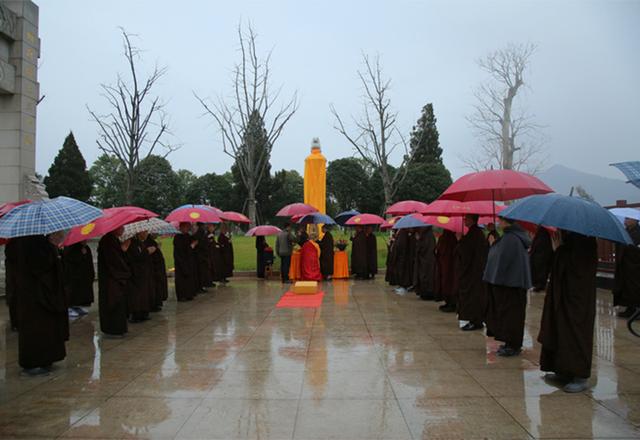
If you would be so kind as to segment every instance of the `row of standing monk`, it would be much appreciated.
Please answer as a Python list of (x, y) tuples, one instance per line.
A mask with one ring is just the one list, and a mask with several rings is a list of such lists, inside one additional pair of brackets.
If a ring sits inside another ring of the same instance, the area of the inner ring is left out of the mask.
[[(66, 358), (65, 342), (69, 339), (69, 308), (90, 306), (94, 300), (93, 284), (95, 277), (93, 257), (90, 247), (84, 242), (61, 248), (65, 233), (61, 231), (47, 235), (31, 236), (12, 239), (5, 245), (6, 289), (11, 328), (18, 333), (19, 364), (29, 374), (47, 374), (53, 363)], [(150, 320), (150, 313), (161, 310), (164, 301), (168, 299), (167, 270), (164, 257), (156, 238), (143, 231), (128, 240), (120, 240), (125, 229), (121, 227), (101, 237), (98, 247), (99, 317), (101, 330), (106, 337), (123, 337), (128, 331), (128, 324)], [(225, 283), (233, 272), (233, 248), (229, 237), (223, 230), (216, 238), (214, 225), (199, 225), (192, 231), (191, 223), (183, 223), (174, 239), (174, 258), (176, 266), (176, 296), (179, 301), (191, 300), (197, 294), (214, 285), (214, 281)]]
[[(577, 392), (586, 389), (591, 368), (596, 296), (597, 241), (593, 238), (565, 231), (551, 234), (547, 228), (538, 227), (532, 242), (519, 224), (500, 218), (503, 233), (501, 237), (492, 227), (486, 235), (477, 224), (477, 216), (469, 215), (464, 218), (467, 231), (464, 235), (444, 230), (437, 240), (431, 228), (396, 231), (389, 245), (386, 279), (401, 295), (412, 289), (423, 300), (445, 301), (439, 308), (444, 312), (457, 312), (459, 320), (467, 322), (461, 330), (470, 331), (483, 329), (486, 323), (488, 336), (504, 343), (497, 352), (500, 356), (513, 356), (520, 354), (523, 341), (528, 290), (547, 291), (538, 341), (542, 344), (540, 364), (546, 379), (564, 385), (564, 391)], [(618, 246), (614, 305), (628, 305), (634, 312), (640, 303), (640, 231), (637, 221), (628, 219), (624, 222), (635, 245)]]

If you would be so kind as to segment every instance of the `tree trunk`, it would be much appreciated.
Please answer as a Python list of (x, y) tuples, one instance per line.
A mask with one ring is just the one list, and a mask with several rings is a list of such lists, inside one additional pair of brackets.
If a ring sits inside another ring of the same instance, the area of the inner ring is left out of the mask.
[(392, 182), (387, 169), (386, 162), (381, 170), (381, 176), (383, 184), (383, 188), (385, 201), (384, 212), (393, 203), (392, 196)]
[(126, 204), (130, 206), (133, 205), (133, 191), (135, 184), (134, 180), (134, 176), (132, 173), (128, 173), (127, 175), (125, 193), (125, 200)]
[(251, 222), (250, 227), (256, 226), (256, 200), (255, 196), (256, 190), (254, 185), (249, 185), (248, 190), (247, 207), (248, 211), (247, 213), (249, 218)]

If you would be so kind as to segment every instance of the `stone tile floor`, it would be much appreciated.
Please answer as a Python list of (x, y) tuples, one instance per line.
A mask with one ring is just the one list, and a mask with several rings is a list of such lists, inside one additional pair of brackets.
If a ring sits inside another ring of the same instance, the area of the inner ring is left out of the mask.
[(496, 343), (480, 333), (462, 334), (453, 315), (438, 312), (435, 303), (418, 301), (415, 296), (398, 297), (381, 281), (337, 281), (323, 285), (326, 293), (321, 309), (278, 309), (274, 307), (284, 290), (280, 283), (245, 280), (236, 280), (226, 287), (213, 289), (190, 303), (169, 302), (151, 321), (130, 326), (130, 334), (123, 340), (103, 339), (98, 331), (97, 310), (72, 323), (67, 357), (48, 377), (32, 378), (21, 375), (17, 363), (17, 335), (7, 331), (7, 311), (0, 307), (0, 438), (58, 438), (321, 439), (552, 439), (640, 439), (640, 340), (627, 331), (624, 321), (614, 317), (609, 292), (599, 292), (592, 388), (583, 394), (569, 395), (543, 381), (538, 366), (539, 345), (533, 341), (538, 331), (543, 294), (531, 294), (527, 320), (526, 349), (521, 357), (506, 359), (495, 356)]

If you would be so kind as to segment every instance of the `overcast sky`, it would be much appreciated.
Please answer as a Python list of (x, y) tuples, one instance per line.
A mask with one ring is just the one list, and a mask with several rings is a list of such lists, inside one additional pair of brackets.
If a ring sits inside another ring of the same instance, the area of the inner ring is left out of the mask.
[(424, 103), (433, 102), (446, 164), (456, 178), (468, 171), (460, 159), (479, 145), (465, 118), (472, 110), (474, 89), (486, 78), (474, 62), (480, 57), (511, 42), (532, 42), (538, 45), (527, 79), (528, 89), (517, 101), (527, 106), (545, 128), (549, 166), (558, 163), (585, 171), (617, 178), (623, 177), (607, 164), (617, 161), (640, 160), (640, 1), (480, 1), (342, 1), (302, 2), (298, 1), (120, 0), (35, 0), (40, 8), (41, 68), (38, 75), (45, 99), (38, 107), (37, 170), (44, 175), (70, 129), (72, 130), (89, 165), (99, 154), (96, 144), (96, 126), (90, 121), (85, 105), (105, 111), (98, 84), (115, 82), (117, 73), (125, 70), (119, 26), (140, 36), (136, 44), (145, 49), (144, 64), (150, 68), (156, 62), (169, 68), (156, 92), (166, 100), (174, 138), (183, 147), (169, 157), (175, 169), (186, 168), (198, 174), (227, 171), (232, 161), (223, 154), (219, 135), (209, 119), (201, 117), (202, 109), (191, 92), (209, 96), (229, 93), (231, 82), (230, 71), (238, 57), (236, 28), (240, 20), (250, 20), (259, 35), (259, 48), (272, 51), (272, 81), (283, 86), (283, 96), (298, 90), (300, 108), (273, 149), (272, 169), (302, 169), (312, 137), (319, 136), (328, 161), (355, 154), (334, 129), (329, 107), (333, 103), (344, 116), (359, 113), (361, 90), (356, 73), (363, 53), (380, 54), (386, 75), (392, 79), (391, 103), (399, 113), (400, 128), (408, 134)]

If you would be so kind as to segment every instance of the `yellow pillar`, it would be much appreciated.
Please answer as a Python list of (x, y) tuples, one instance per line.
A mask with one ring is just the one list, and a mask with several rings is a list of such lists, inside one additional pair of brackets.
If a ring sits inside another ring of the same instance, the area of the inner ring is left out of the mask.
[(312, 142), (311, 151), (310, 155), (305, 159), (304, 180), (304, 203), (308, 204), (314, 207), (320, 212), (326, 214), (326, 159), (321, 152), (320, 143), (318, 138), (314, 138)]

